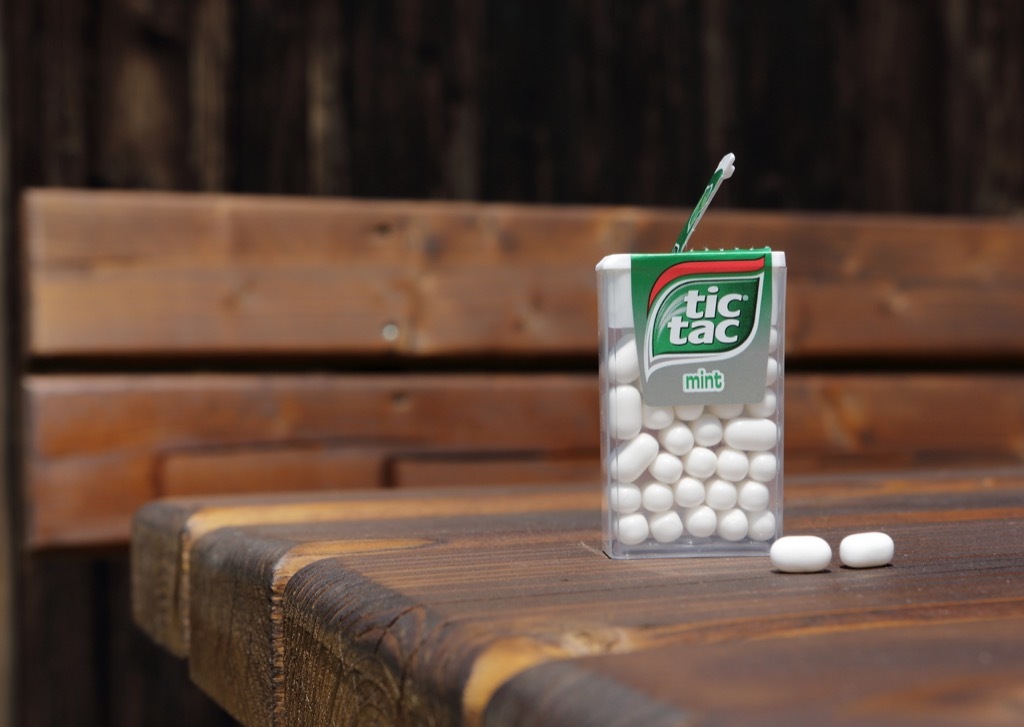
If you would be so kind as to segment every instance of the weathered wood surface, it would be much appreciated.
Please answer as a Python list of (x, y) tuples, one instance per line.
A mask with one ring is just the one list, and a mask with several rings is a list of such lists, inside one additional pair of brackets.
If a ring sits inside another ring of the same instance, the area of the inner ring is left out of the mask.
[[(24, 472), (27, 504), (26, 539), (31, 548), (124, 543), (133, 511), (157, 496), (414, 486), (488, 481), (498, 484), (545, 481), (596, 483), (600, 480), (598, 394), (594, 374), (529, 374), (341, 375), (38, 375), (27, 379)], [(1024, 457), (1024, 378), (1019, 374), (797, 374), (786, 380), (786, 467), (788, 472), (882, 469), (970, 463), (1020, 463)]]
[(436, 0), (428, 10), (412, 0), (316, 0), (284, 5), (249, 0), (151, 4), (118, 0), (91, 7), (8, 0), (3, 38), (11, 70), (8, 90), (13, 190), (39, 184), (304, 194), (676, 205), (696, 200), (708, 172), (726, 150), (737, 153), (743, 171), (722, 190), (719, 203), (743, 207), (982, 213), (1019, 213), (1024, 195), (1024, 104), (1019, 90), (1024, 62), (1024, 7), (1000, 0), (827, 3), (797, 0), (780, 5), (743, 1), (549, 3)]
[[(609, 252), (668, 252), (689, 211), (630, 208), (552, 207), (471, 203), (293, 199), (235, 196), (36, 190), (25, 199), (28, 326), (28, 350), (32, 357), (309, 356), (594, 355), (597, 329), (594, 264)], [(851, 357), (988, 359), (1005, 356), (1024, 357), (1024, 338), (1006, 332), (1024, 329), (1024, 223), (1019, 219), (710, 212), (701, 224), (694, 246), (770, 246), (788, 253), (787, 355), (790, 359)]]
[(764, 558), (610, 561), (599, 552), (599, 495), (593, 488), (485, 489), (337, 495), (318, 501), (165, 501), (149, 505), (136, 517), (133, 544), (134, 618), (155, 638), (189, 659), (193, 680), (247, 725), (319, 725), (357, 723), (422, 724), (723, 724), (1013, 724), (1020, 719), (1024, 644), (1024, 469), (801, 478), (788, 483), (785, 531), (820, 533), (836, 547), (843, 534), (873, 529), (888, 531), (898, 545), (893, 566), (859, 572), (833, 565), (826, 574), (790, 576), (774, 573)]
[(27, 395), (26, 484), (29, 505), (27, 537), (32, 547), (126, 542), (131, 514), (148, 500), (161, 495), (193, 493), (208, 484), (207, 494), (274, 489), (300, 490), (400, 485), (392, 472), (397, 462), (431, 453), (447, 458), (455, 469), (463, 457), (533, 461), (594, 455), (594, 465), (579, 476), (597, 482), (598, 406), (595, 376), (578, 374), (404, 375), (222, 375), (108, 376), (40, 376), (29, 379)]
[[(681, 211), (459, 203), (289, 199), (221, 195), (37, 190), (25, 198), (29, 366), (80, 366), (87, 358), (114, 372), (146, 358), (170, 367), (241, 357), (307, 369), (318, 360), (352, 375), (35, 375), (26, 380), (25, 538), (31, 548), (124, 542), (131, 513), (154, 496), (272, 491), (282, 486), (299, 490), (475, 481), (591, 481), (597, 478), (596, 317), (594, 262), (609, 251), (664, 251), (684, 221)], [(831, 365), (898, 368), (976, 366), (982, 373), (790, 377), (788, 456), (791, 471), (866, 458), (877, 466), (917, 465), (923, 460), (1021, 461), (1020, 377), (985, 370), (1024, 360), (1024, 298), (1024, 225), (1015, 220), (712, 212), (701, 226), (705, 241), (770, 245), (787, 251), (790, 264), (786, 360), (799, 372)], [(973, 425), (961, 432), (941, 425), (944, 410)], [(390, 377), (357, 373), (391, 368)], [(433, 367), (438, 375), (407, 374)]]

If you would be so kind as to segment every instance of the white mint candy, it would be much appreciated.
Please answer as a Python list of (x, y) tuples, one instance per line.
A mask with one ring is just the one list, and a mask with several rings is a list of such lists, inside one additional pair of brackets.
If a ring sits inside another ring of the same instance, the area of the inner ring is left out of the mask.
[(642, 417), (643, 425), (648, 428), (654, 430), (661, 430), (673, 423), (675, 416), (673, 408), (669, 406), (651, 406), (646, 403), (642, 405)]
[(769, 354), (775, 353), (778, 348), (779, 336), (777, 327), (772, 327), (770, 331), (768, 349)]
[(660, 512), (668, 510), (674, 505), (674, 493), (673, 489), (664, 483), (656, 482), (652, 482), (642, 487), (642, 501), (644, 508), (651, 512)]
[(617, 522), (617, 535), (618, 539), (622, 544), (629, 545), (634, 545), (639, 544), (645, 541), (649, 534), (649, 528), (647, 519), (642, 513), (634, 513), (620, 516)]
[(700, 404), (694, 405), (675, 405), (674, 410), (675, 416), (682, 421), (692, 421), (698, 418), (703, 413), (704, 407)]
[(736, 486), (732, 483), (722, 479), (715, 479), (707, 483), (705, 493), (705, 503), (709, 506), (716, 510), (728, 510), (734, 508), (737, 502), (737, 491)]
[(761, 402), (749, 404), (746, 405), (745, 410), (746, 414), (751, 417), (764, 418), (772, 416), (775, 412), (777, 408), (777, 397), (774, 391), (767, 389)]
[(751, 540), (760, 541), (766, 541), (770, 539), (775, 535), (776, 529), (776, 522), (774, 514), (768, 510), (764, 510), (759, 512), (748, 513), (748, 536)]
[(676, 455), (683, 455), (690, 451), (694, 445), (694, 435), (686, 423), (676, 421), (672, 424), (658, 433), (658, 438), (663, 447), (669, 452)]
[(650, 434), (643, 432), (635, 438), (621, 445), (617, 449), (613, 455), (610, 465), (610, 474), (612, 479), (622, 482), (634, 482), (652, 463), (659, 452), (659, 445), (657, 440)]
[(773, 386), (778, 379), (780, 372), (780, 368), (778, 360), (772, 356), (768, 358), (766, 373), (766, 386)]
[(831, 549), (826, 541), (819, 537), (813, 536), (786, 536), (775, 541), (770, 550), (770, 558), (772, 565), (780, 571), (792, 573), (809, 573), (824, 570), (831, 563), (832, 553)]
[(642, 503), (642, 497), (640, 488), (636, 485), (631, 483), (620, 483), (610, 486), (608, 494), (608, 500), (609, 508), (613, 511), (625, 514), (634, 512), (640, 508)]
[(700, 505), (704, 502), (705, 494), (705, 488), (704, 484), (701, 480), (691, 477), (683, 477), (675, 486), (674, 491), (676, 504), (685, 508), (691, 508)]
[(894, 553), (894, 542), (890, 536), (881, 532), (866, 532), (847, 536), (841, 541), (839, 552), (841, 562), (846, 566), (852, 568), (868, 568), (884, 566), (892, 561)]
[(774, 421), (767, 419), (740, 418), (730, 421), (725, 427), (723, 435), (724, 440), (729, 447), (749, 452), (754, 451), (762, 451), (771, 449), (778, 443), (778, 428)]
[(607, 362), (609, 378), (619, 384), (629, 384), (637, 380), (640, 374), (639, 363), (636, 341), (634, 336), (630, 335), (623, 338), (611, 353)]
[(717, 525), (717, 514), (713, 509), (706, 505), (702, 505), (686, 511), (684, 520), (685, 524), (685, 531), (695, 537), (708, 537), (715, 533)]
[(732, 482), (738, 482), (747, 476), (749, 465), (748, 456), (743, 452), (735, 449), (727, 448), (723, 448), (717, 451), (717, 473), (719, 477)]
[(705, 447), (715, 446), (722, 441), (723, 429), (721, 421), (715, 415), (706, 412), (691, 423), (690, 427), (694, 435), (696, 444)]
[(685, 472), (693, 477), (700, 479), (704, 479), (710, 476), (716, 471), (717, 465), (717, 457), (713, 451), (704, 447), (695, 447), (683, 458)]
[(650, 474), (657, 480), (663, 483), (676, 483), (683, 474), (683, 463), (680, 458), (672, 454), (665, 452), (661, 452), (656, 457), (649, 467)]
[(718, 513), (716, 531), (719, 536), (728, 541), (735, 542), (741, 540), (747, 536), (748, 530), (748, 522), (746, 514), (741, 509), (733, 509)]
[(681, 537), (684, 531), (684, 526), (682, 520), (677, 512), (673, 511), (669, 511), (656, 514), (649, 518), (649, 528), (651, 536), (659, 542), (665, 543), (669, 543), (674, 541)]
[(737, 486), (737, 503), (743, 509), (749, 512), (765, 510), (768, 506), (770, 498), (770, 492), (767, 486), (754, 480), (745, 480)]
[(738, 416), (743, 412), (744, 404), (717, 404), (708, 406), (708, 411), (712, 414), (720, 419), (730, 419)]
[(640, 392), (637, 388), (627, 385), (620, 385), (610, 389), (608, 395), (608, 418), (612, 437), (619, 439), (632, 439), (640, 433), (642, 426), (642, 400)]
[(778, 462), (776, 456), (770, 452), (758, 452), (750, 456), (748, 473), (751, 478), (763, 482), (769, 482), (776, 476), (778, 468)]

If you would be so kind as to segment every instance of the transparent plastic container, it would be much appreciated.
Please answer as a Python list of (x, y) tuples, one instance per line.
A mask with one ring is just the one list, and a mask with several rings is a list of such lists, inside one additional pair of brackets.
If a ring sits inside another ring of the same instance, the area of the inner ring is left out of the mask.
[(783, 419), (786, 262), (784, 253), (765, 249), (702, 251), (656, 255), (610, 255), (597, 264), (600, 338), (601, 449), (604, 475), (603, 537), (605, 552), (613, 558), (766, 555), (783, 528)]

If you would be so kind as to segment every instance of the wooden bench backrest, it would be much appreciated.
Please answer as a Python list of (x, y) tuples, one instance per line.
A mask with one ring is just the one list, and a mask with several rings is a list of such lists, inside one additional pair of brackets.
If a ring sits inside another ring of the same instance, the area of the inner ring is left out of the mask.
[[(131, 513), (150, 498), (163, 495), (496, 481), (597, 481), (597, 432), (595, 263), (609, 252), (667, 252), (686, 219), (684, 211), (465, 203), (324, 200), (160, 193), (39, 190), (27, 193), (23, 206), (27, 372), (24, 384), (26, 537), (31, 548), (124, 542)], [(860, 461), (876, 466), (951, 461), (1024, 459), (1024, 387), (1018, 372), (1024, 353), (1024, 220), (735, 212), (709, 212), (694, 238), (698, 247), (770, 246), (787, 252), (787, 458), (791, 472)]]

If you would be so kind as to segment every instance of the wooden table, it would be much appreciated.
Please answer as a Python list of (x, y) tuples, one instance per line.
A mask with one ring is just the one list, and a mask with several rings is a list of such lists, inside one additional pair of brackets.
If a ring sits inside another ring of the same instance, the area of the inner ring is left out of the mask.
[(794, 724), (1024, 724), (1024, 470), (987, 471), (836, 477), (787, 481), (785, 532), (821, 534), (834, 546), (847, 533), (879, 529), (892, 534), (897, 548), (893, 566), (859, 571), (834, 565), (819, 575), (787, 575), (773, 572), (766, 558), (679, 559), (615, 562), (600, 552), (598, 489), (539, 488), (372, 492), (331, 496), (155, 502), (134, 519), (133, 591), (137, 623), (169, 650), (188, 659), (194, 681), (246, 725), (397, 724), (567, 725)]

